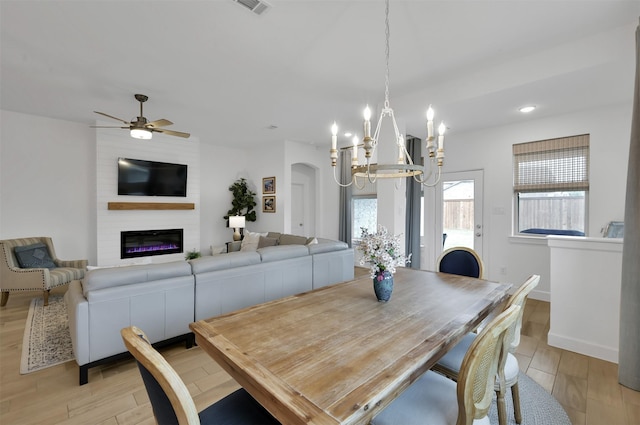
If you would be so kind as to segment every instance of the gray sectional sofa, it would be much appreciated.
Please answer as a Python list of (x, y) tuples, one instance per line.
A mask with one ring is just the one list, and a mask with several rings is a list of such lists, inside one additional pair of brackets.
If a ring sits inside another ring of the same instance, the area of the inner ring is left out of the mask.
[(310, 244), (292, 244), (267, 246), (253, 250), (208, 256), (186, 261), (96, 269), (88, 271), (83, 280), (72, 281), (65, 295), (74, 354), (79, 367), (79, 380), (81, 385), (88, 382), (88, 372), (90, 368), (126, 355), (126, 349), (120, 337), (120, 329), (134, 324), (143, 329), (153, 344), (158, 345), (185, 340), (188, 349), (194, 342), (188, 326), (192, 322), (242, 308), (351, 279), (354, 272), (354, 251), (342, 242), (319, 238)]

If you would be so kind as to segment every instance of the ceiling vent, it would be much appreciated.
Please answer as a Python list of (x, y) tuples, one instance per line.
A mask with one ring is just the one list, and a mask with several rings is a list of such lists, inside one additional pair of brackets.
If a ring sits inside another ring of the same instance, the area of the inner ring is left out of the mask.
[(267, 11), (271, 6), (267, 3), (263, 1), (257, 0), (233, 0), (237, 3), (241, 5), (258, 15), (260, 15)]

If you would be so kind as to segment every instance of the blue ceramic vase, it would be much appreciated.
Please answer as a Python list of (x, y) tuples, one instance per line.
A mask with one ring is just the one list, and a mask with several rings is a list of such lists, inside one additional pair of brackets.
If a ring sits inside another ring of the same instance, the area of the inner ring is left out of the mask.
[(387, 302), (391, 297), (393, 289), (394, 282), (392, 273), (386, 270), (377, 272), (373, 279), (373, 283), (374, 291), (379, 302)]

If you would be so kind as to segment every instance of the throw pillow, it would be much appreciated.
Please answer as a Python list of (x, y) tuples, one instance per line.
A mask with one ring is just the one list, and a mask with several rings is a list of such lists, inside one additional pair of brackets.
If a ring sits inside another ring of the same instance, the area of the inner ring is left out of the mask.
[(14, 253), (20, 267), (23, 268), (50, 268), (48, 269), (57, 268), (49, 253), (47, 246), (43, 242), (30, 245), (22, 246), (16, 246), (14, 249)]
[(245, 230), (243, 239), (241, 245), (240, 251), (254, 251), (258, 248), (259, 240), (260, 236), (266, 236), (267, 234), (266, 232), (264, 233), (251, 232), (247, 230)]
[(318, 242), (317, 238), (313, 237), (309, 237), (311, 238), (308, 238), (305, 245), (309, 245), (318, 244)]
[(303, 236), (292, 235), (288, 234), (282, 234), (279, 239), (279, 245), (305, 245), (307, 240), (307, 238)]
[(260, 248), (277, 245), (279, 239), (275, 238), (267, 237), (264, 236), (260, 236), (258, 246), (258, 248)]

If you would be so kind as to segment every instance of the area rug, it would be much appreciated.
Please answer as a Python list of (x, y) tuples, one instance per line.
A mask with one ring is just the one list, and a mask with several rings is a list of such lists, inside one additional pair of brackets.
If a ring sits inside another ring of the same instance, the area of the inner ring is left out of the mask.
[[(542, 387), (525, 374), (520, 373), (518, 379), (522, 418), (522, 425), (572, 425), (565, 411), (558, 401)], [(513, 403), (510, 388), (505, 396), (508, 424), (516, 425), (513, 408)], [(489, 414), (489, 418), (492, 425), (498, 425), (498, 417), (495, 396)]]
[(73, 354), (66, 307), (62, 295), (50, 295), (49, 300), (49, 305), (45, 307), (43, 297), (34, 298), (31, 302), (25, 327), (22, 350), (20, 373), (25, 374), (66, 362), (74, 358)]

